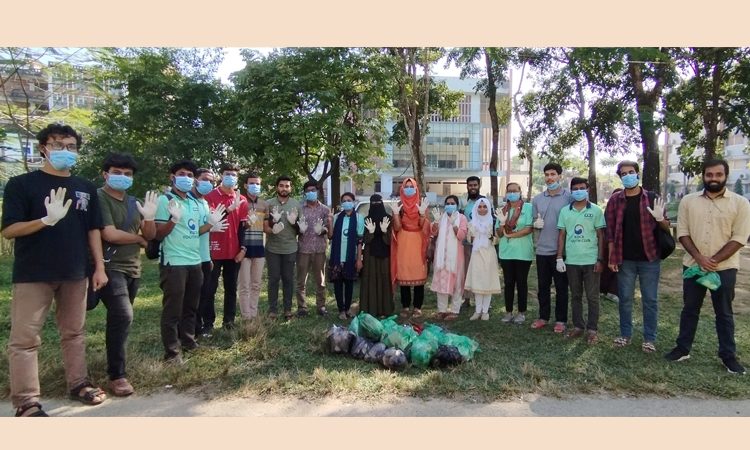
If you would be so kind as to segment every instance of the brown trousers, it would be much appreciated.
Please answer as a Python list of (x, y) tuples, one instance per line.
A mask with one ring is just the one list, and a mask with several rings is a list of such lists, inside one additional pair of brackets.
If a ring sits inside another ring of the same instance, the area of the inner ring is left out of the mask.
[(306, 310), (306, 284), (308, 276), (308, 271), (311, 265), (316, 288), (316, 304), (318, 309), (324, 308), (326, 303), (325, 267), (326, 259), (325, 253), (314, 253), (310, 254), (298, 252), (297, 257), (297, 279), (296, 294), (298, 306), (298, 310)]

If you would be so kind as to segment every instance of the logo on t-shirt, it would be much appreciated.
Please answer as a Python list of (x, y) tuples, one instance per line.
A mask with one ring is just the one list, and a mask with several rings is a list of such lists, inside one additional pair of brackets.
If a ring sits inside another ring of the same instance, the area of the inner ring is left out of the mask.
[(89, 200), (90, 202), (90, 194), (85, 192), (75, 191), (75, 195), (77, 199), (76, 206), (76, 210), (87, 211)]
[(196, 229), (196, 224), (195, 220), (191, 218), (191, 219), (188, 220), (188, 226), (191, 231), (195, 231)]
[(574, 228), (574, 234), (578, 236), (582, 235), (584, 233), (585, 229), (582, 224), (576, 224), (576, 226)]

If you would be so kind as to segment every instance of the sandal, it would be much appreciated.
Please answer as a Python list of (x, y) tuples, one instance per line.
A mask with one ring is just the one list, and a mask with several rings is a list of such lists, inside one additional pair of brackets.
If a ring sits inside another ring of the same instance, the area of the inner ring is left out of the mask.
[(630, 344), (631, 340), (630, 338), (621, 337), (617, 337), (613, 342), (614, 346), (618, 348), (621, 348)]
[(653, 342), (644, 342), (642, 345), (642, 351), (645, 353), (654, 353), (657, 351)]
[[(49, 417), (42, 409), (41, 404), (37, 402), (33, 402), (24, 405), (16, 409), (15, 417)], [(26, 416), (22, 415), (31, 408), (38, 408), (38, 410)]]
[(444, 318), (445, 321), (450, 321), (455, 320), (458, 316), (458, 314), (452, 313), (447, 313), (445, 317)]
[(548, 322), (544, 320), (540, 319), (538, 319), (531, 324), (531, 328), (534, 329), (538, 329), (543, 327), (547, 325)]
[(413, 318), (418, 318), (422, 316), (422, 313), (420, 309), (418, 308), (414, 308), (412, 315)]
[(553, 331), (558, 334), (564, 333), (565, 332), (567, 328), (565, 323), (559, 322), (557, 322), (554, 327)]
[[(106, 394), (101, 388), (96, 388), (88, 381), (87, 381), (70, 390), (69, 398), (80, 402), (86, 405), (93, 406), (103, 403), (106, 399)], [(81, 391), (86, 388), (90, 388), (85, 390), (84, 394), (81, 396)], [(101, 397), (99, 401), (96, 400)]]
[(409, 308), (403, 308), (399, 314), (399, 316), (403, 318), (407, 318), (409, 314)]
[(584, 330), (583, 330), (579, 328), (574, 328), (574, 329), (567, 332), (564, 336), (567, 338), (573, 338), (582, 336), (584, 334)]
[(596, 344), (599, 342), (599, 338), (597, 333), (595, 333), (589, 332), (587, 338), (587, 344)]

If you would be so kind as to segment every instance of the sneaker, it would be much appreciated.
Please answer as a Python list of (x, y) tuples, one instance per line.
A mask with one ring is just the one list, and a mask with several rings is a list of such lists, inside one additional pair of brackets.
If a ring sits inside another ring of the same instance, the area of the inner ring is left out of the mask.
[(327, 316), (328, 314), (327, 310), (324, 308), (322, 308), (318, 310), (318, 315), (323, 316)]
[(341, 312), (338, 317), (341, 320), (347, 320), (347, 316), (345, 312)]
[(298, 310), (297, 316), (300, 318), (304, 318), (308, 316), (307, 310)]
[(681, 361), (689, 359), (690, 357), (689, 353), (684, 351), (678, 347), (675, 347), (668, 353), (664, 356), (667, 360), (674, 361)]
[(608, 294), (604, 297), (607, 299), (615, 303), (618, 303), (619, 305), (619, 298), (617, 295), (613, 294)]
[(525, 314), (518, 313), (513, 319), (513, 323), (516, 324), (524, 324), (525, 322)]
[(206, 327), (201, 331), (200, 335), (201, 337), (208, 338), (212, 337), (213, 327)]
[(469, 319), (469, 320), (474, 321), (479, 319), (482, 315), (481, 313), (474, 313)]
[(746, 375), (746, 371), (744, 367), (737, 361), (735, 357), (728, 357), (722, 359), (722, 363), (727, 369), (729, 373), (736, 374)]
[(484, 321), (488, 321), (489, 319), (489, 313), (483, 313), (481, 316), (481, 320)]
[(174, 355), (170, 356), (165, 356), (165, 361), (167, 364), (174, 365), (180, 365), (184, 364), (184, 361), (179, 354)]
[(502, 323), (510, 323), (513, 319), (513, 314), (510, 312), (508, 312), (501, 320)]

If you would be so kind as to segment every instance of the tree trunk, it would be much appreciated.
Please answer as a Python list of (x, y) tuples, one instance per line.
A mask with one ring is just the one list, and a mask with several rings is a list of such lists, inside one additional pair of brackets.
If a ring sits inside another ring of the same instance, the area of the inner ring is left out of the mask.
[(588, 164), (589, 162), (588, 171), (589, 193), (589, 200), (593, 203), (598, 203), (598, 195), (596, 171), (596, 152), (594, 136), (592, 130), (587, 128), (585, 134), (588, 146)]
[(426, 184), (424, 178), (426, 156), (425, 156), (421, 138), (422, 132), (418, 123), (414, 130), (413, 139), (411, 144), (412, 156), (412, 162), (414, 175), (414, 179), (416, 180), (419, 191), (422, 196), (426, 196)]
[(340, 157), (337, 156), (331, 159), (331, 206), (335, 207), (340, 205), (341, 190), (340, 183), (341, 178), (340, 163)]
[(656, 125), (654, 121), (654, 112), (656, 108), (656, 104), (661, 95), (662, 87), (658, 79), (656, 86), (650, 91), (645, 90), (643, 84), (643, 74), (639, 63), (630, 62), (629, 67), (629, 72), (635, 93), (638, 115), (639, 129), (642, 141), (643, 158), (642, 185), (646, 190), (658, 192), (660, 183), (659, 156)]
[(533, 156), (533, 152), (530, 150), (523, 150), (526, 151), (526, 158), (529, 164), (528, 176), (527, 199), (528, 202), (531, 202), (532, 196), (533, 178), (533, 174), (534, 170), (533, 165), (534, 160)]
[[(488, 85), (487, 91), (489, 104), (488, 109), (491, 121), (492, 131), (492, 141), (490, 165), (490, 183), (493, 206), (496, 208), (498, 207), (498, 154), (499, 126), (496, 105), (496, 93), (495, 78), (492, 69), (492, 63), (486, 48), (483, 48), (486, 66)], [(510, 181), (509, 178), (506, 183)]]

